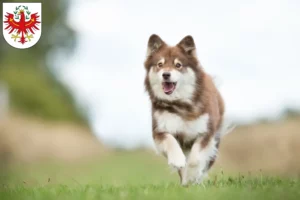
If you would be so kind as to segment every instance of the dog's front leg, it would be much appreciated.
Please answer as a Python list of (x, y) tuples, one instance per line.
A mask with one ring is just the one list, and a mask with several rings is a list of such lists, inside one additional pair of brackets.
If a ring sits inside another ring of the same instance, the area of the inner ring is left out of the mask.
[(198, 138), (193, 145), (191, 151), (187, 160), (187, 177), (186, 181), (190, 181), (196, 184), (202, 183), (201, 182), (214, 161), (217, 153), (217, 142), (211, 133), (206, 135)]
[(168, 160), (168, 164), (172, 167), (177, 168), (175, 169), (180, 170), (185, 167), (186, 163), (186, 158), (179, 144), (173, 135), (166, 133), (162, 133), (158, 132), (160, 133), (154, 133), (153, 135), (157, 150), (165, 156)]

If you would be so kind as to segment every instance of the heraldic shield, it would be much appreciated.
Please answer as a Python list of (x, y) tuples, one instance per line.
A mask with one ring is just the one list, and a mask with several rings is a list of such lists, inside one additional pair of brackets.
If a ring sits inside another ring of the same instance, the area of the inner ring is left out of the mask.
[(3, 3), (3, 11), (2, 15), (3, 19), (3, 35), (7, 43), (13, 47), (20, 49), (24, 49), (29, 48), (35, 45), (39, 40), (41, 36), (42, 26), (42, 3)]

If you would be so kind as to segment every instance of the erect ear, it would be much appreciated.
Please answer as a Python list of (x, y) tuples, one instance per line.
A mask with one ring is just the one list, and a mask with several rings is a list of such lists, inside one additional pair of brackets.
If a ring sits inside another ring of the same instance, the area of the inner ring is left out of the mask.
[(164, 41), (157, 35), (156, 34), (152, 34), (149, 39), (148, 41), (148, 45), (147, 56), (151, 55), (158, 50), (164, 45), (165, 45)]
[(176, 45), (178, 46), (184, 50), (187, 54), (192, 55), (195, 53), (196, 48), (193, 37), (189, 35), (185, 37)]

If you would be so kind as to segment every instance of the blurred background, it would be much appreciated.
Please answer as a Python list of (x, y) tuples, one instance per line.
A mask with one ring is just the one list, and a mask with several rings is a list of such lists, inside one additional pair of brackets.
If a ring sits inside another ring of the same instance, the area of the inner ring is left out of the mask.
[[(168, 44), (174, 45), (187, 35), (192, 35), (196, 43), (199, 58), (206, 71), (214, 76), (226, 103), (226, 116), (239, 126), (221, 142), (220, 156), (214, 169), (225, 169), (234, 173), (261, 171), (268, 174), (300, 176), (300, 97), (299, 86), (300, 62), (299, 58), (300, 46), (300, 4), (299, 0), (227, 1), (191, 1), (181, 2), (153, 0), (147, 3), (135, 0), (124, 1), (80, 0), (42, 0), (42, 35), (39, 41), (34, 47), (24, 50), (15, 49), (8, 45), (2, 36), (0, 40), (0, 165), (6, 169), (22, 168), (36, 164), (54, 163), (58, 166), (66, 164), (73, 169), (88, 162), (92, 173), (100, 170), (104, 174), (111, 169), (116, 172), (110, 176), (126, 177), (126, 169), (136, 167), (136, 173), (144, 174), (143, 170), (151, 165), (167, 171), (167, 163), (154, 153), (151, 135), (150, 104), (143, 83), (145, 73), (143, 65), (148, 38), (153, 33), (160, 35)], [(49, 171), (45, 170), (44, 175), (49, 175)]]

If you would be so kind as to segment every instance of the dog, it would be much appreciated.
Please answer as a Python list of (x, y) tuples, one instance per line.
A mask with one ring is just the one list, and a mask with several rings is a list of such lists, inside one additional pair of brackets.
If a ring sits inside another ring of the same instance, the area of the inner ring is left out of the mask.
[(200, 184), (213, 165), (216, 159), (221, 137), (231, 130), (224, 128), (224, 102), (222, 97), (215, 85), (211, 76), (206, 73), (198, 60), (196, 53), (196, 47), (193, 37), (189, 35), (185, 37), (175, 46), (170, 46), (163, 41), (158, 35), (154, 34), (149, 37), (146, 59), (144, 65), (146, 72), (145, 83), (145, 88), (151, 101), (152, 109), (152, 134), (155, 145), (159, 153), (166, 157), (170, 166), (178, 171), (181, 185), (185, 186), (190, 183), (195, 184)]

